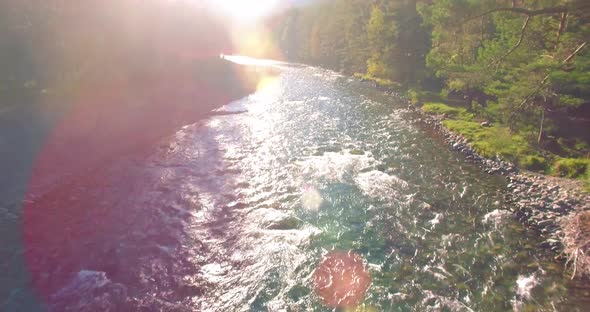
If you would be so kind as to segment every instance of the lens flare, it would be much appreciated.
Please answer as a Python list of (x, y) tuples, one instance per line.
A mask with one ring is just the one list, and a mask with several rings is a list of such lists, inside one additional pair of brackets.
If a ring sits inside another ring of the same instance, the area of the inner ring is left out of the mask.
[(331, 307), (340, 308), (355, 307), (361, 303), (370, 284), (371, 280), (369, 273), (365, 269), (362, 258), (358, 255), (350, 251), (346, 252), (338, 251), (334, 251), (325, 256), (323, 260), (313, 274), (315, 291), (326, 305)]
[(227, 15), (232, 18), (241, 21), (252, 21), (272, 13), (276, 8), (278, 4), (278, 0), (209, 0), (210, 5), (221, 14)]
[(302, 205), (306, 210), (313, 211), (318, 211), (320, 207), (323, 202), (323, 199), (320, 193), (314, 188), (310, 186), (306, 186), (302, 195), (301, 200)]

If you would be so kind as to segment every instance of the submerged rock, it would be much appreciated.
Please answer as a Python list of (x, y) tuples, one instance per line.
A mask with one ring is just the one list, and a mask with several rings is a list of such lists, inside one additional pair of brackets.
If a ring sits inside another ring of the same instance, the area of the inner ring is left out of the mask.
[(263, 208), (255, 211), (252, 217), (259, 221), (262, 228), (272, 230), (289, 230), (298, 229), (301, 224), (301, 220), (294, 216), (280, 211), (275, 209), (267, 208)]

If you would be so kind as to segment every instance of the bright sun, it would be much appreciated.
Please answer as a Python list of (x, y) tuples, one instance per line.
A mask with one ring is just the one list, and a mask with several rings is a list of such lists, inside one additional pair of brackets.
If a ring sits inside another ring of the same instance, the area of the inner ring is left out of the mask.
[(275, 9), (278, 3), (278, 0), (207, 0), (211, 5), (211, 7), (223, 14), (240, 21), (252, 21), (269, 14)]

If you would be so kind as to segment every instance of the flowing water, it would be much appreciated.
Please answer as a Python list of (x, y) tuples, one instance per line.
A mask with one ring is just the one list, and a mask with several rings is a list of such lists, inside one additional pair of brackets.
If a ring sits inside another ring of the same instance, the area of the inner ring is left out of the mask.
[[(93, 206), (81, 216), (62, 215), (60, 224), (79, 223), (66, 252), (61, 244), (39, 246), (25, 240), (25, 248), (38, 250), (28, 269), (36, 276), (33, 288), (50, 290), (45, 306), (57, 311), (75, 310), (210, 311), (333, 311), (321, 303), (313, 288), (313, 272), (324, 255), (332, 251), (352, 251), (363, 259), (373, 280), (358, 311), (500, 311), (513, 310), (582, 311), (590, 301), (587, 288), (571, 281), (550, 253), (541, 248), (538, 236), (515, 221), (502, 197), (508, 183), (501, 177), (488, 175), (447, 147), (402, 100), (376, 91), (351, 78), (318, 68), (275, 65), (282, 71), (259, 92), (221, 108), (225, 113), (181, 129), (144, 157), (130, 156), (113, 164), (109, 170), (93, 173), (94, 185), (82, 189), (68, 188), (72, 208)], [(7, 298), (6, 307), (15, 307), (25, 299)], [(11, 297), (24, 297), (19, 290), (11, 292)], [(64, 204), (44, 200), (45, 206)]]

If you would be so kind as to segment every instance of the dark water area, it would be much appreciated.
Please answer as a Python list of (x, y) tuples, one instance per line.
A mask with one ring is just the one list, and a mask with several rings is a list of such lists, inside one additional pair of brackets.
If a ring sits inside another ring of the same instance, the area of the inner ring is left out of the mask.
[[(516, 222), (503, 198), (507, 183), (502, 177), (488, 175), (446, 146), (439, 136), (421, 123), (419, 115), (406, 109), (404, 101), (378, 92), (349, 77), (316, 68), (275, 65), (281, 74), (267, 79), (258, 92), (220, 108), (221, 113), (181, 128), (138, 153), (126, 154), (97, 169), (89, 168), (66, 182), (30, 190), (28, 178), (34, 159), (18, 159), (17, 154), (3, 154), (3, 169), (10, 173), (2, 182), (0, 220), (2, 235), (0, 266), (0, 311), (332, 311), (314, 291), (313, 273), (324, 257), (334, 251), (352, 252), (362, 260), (372, 281), (357, 311), (480, 311), (533, 310), (584, 311), (590, 301), (588, 289), (570, 279), (550, 252), (541, 249), (538, 235)], [(2, 151), (12, 143), (8, 129), (33, 130), (2, 122)], [(39, 140), (22, 146), (22, 151), (41, 149), (43, 135), (31, 134)]]

